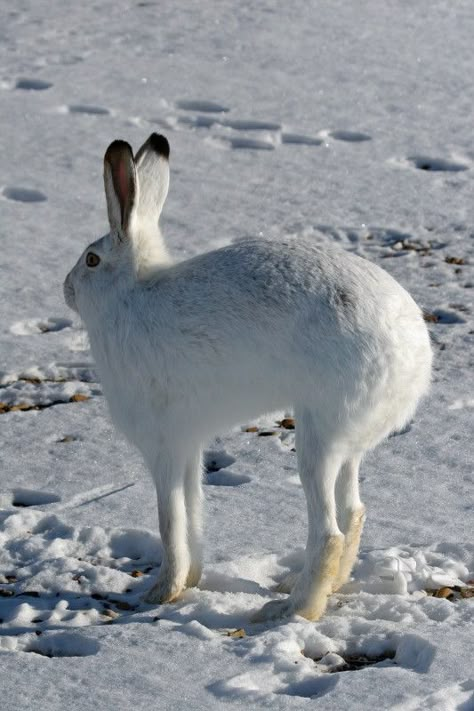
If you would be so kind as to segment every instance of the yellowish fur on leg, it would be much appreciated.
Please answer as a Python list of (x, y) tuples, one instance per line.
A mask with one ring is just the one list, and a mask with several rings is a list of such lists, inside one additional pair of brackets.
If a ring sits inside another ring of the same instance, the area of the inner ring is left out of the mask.
[(148, 592), (145, 596), (144, 601), (150, 604), (160, 604), (171, 603), (178, 599), (186, 587), (184, 578), (179, 578), (166, 567), (162, 567), (155, 584)]
[(340, 568), (340, 562), (344, 547), (344, 538), (340, 535), (333, 535), (328, 538), (324, 546), (316, 575), (312, 581), (311, 586), (311, 591), (308, 599), (301, 609), (296, 609), (297, 614), (301, 615), (309, 620), (314, 621), (318, 620), (323, 615), (327, 605), (328, 598), (332, 591), (333, 585)]
[(201, 564), (191, 564), (186, 581), (186, 587), (189, 588), (197, 586), (201, 577), (202, 569)]
[(359, 550), (360, 540), (365, 519), (365, 507), (361, 507), (352, 513), (344, 543), (344, 547), (337, 576), (333, 586), (333, 593), (348, 581)]

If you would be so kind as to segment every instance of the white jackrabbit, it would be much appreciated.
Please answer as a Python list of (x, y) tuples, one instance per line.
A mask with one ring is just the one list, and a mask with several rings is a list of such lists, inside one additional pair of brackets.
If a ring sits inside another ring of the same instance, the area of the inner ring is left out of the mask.
[(197, 585), (201, 574), (201, 447), (211, 436), (263, 413), (294, 407), (296, 422), (296, 449), (299, 471), (307, 501), (308, 535), (304, 568), (294, 577), (290, 597), (266, 604), (254, 619), (264, 620), (297, 613), (315, 621), (324, 613), (328, 596), (348, 579), (357, 555), (364, 515), (358, 488), (358, 471), (362, 456), (393, 431), (402, 428), (429, 387), (432, 353), (422, 313), (407, 292), (381, 268), (351, 253), (318, 246), (307, 239), (247, 239), (176, 264), (170, 260), (157, 225), (169, 186), (169, 144), (165, 137), (153, 133), (134, 157), (129, 143), (114, 140), (104, 155), (104, 176), (110, 233), (89, 246), (64, 281), (66, 303), (81, 315), (89, 334), (91, 347), (114, 422), (142, 452), (156, 483), (163, 559), (157, 581), (146, 600), (158, 604), (175, 600), (186, 587)]

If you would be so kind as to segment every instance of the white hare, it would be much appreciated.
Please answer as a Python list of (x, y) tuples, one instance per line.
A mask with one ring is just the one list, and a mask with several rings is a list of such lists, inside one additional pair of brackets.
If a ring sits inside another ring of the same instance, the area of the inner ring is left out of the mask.
[(110, 232), (88, 247), (64, 282), (66, 303), (81, 315), (89, 334), (91, 347), (114, 422), (142, 452), (156, 483), (163, 559), (157, 581), (146, 600), (157, 604), (174, 601), (186, 587), (198, 585), (201, 573), (201, 447), (213, 435), (266, 412), (294, 408), (296, 420), (296, 451), (300, 476), (307, 501), (308, 533), (304, 568), (293, 576), (290, 597), (267, 603), (254, 619), (265, 620), (296, 613), (314, 621), (323, 614), (329, 594), (347, 581), (358, 552), (364, 513), (358, 490), (358, 471), (363, 454), (392, 432), (405, 426), (429, 386), (432, 354), (423, 314), (406, 291), (381, 268), (353, 254), (317, 246), (307, 239), (247, 239), (176, 264), (170, 260), (157, 225), (169, 186), (169, 146), (166, 138), (153, 133), (134, 157), (129, 143), (114, 140), (104, 155), (104, 177)]

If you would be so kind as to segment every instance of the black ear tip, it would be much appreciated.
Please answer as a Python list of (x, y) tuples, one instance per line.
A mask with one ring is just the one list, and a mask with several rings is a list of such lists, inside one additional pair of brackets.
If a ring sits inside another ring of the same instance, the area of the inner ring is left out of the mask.
[(105, 154), (105, 160), (113, 156), (121, 155), (126, 154), (133, 156), (133, 152), (131, 147), (129, 143), (121, 139), (117, 139), (112, 142), (108, 147)]
[(169, 158), (170, 150), (170, 146), (168, 141), (166, 137), (160, 134), (154, 133), (150, 135), (150, 136), (147, 142), (154, 151), (159, 155), (167, 159)]

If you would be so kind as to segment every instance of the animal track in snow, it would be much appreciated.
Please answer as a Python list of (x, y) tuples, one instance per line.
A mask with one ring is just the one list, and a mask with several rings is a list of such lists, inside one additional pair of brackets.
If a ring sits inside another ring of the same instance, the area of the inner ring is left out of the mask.
[(312, 146), (319, 146), (323, 143), (322, 139), (317, 138), (301, 134), (288, 132), (282, 132), (281, 137), (281, 142), (284, 144), (305, 145)]
[[(282, 644), (281, 635), (274, 635), (275, 628), (268, 630), (256, 627), (239, 653), (251, 653), (253, 665), (246, 673), (224, 678), (209, 688), (217, 697), (248, 696), (254, 706), (256, 699), (268, 699), (269, 690), (276, 694), (304, 697), (323, 696), (343, 680), (350, 683), (347, 675), (371, 667), (370, 673), (375, 681), (377, 673), (385, 674), (384, 669), (394, 667), (423, 675), (429, 670), (435, 658), (436, 647), (417, 633), (421, 620), (434, 621), (451, 629), (455, 624), (464, 624), (469, 615), (468, 600), (453, 602), (430, 596), (427, 589), (444, 585), (463, 585), (457, 576), (469, 576), (469, 569), (463, 561), (471, 547), (441, 544), (436, 547), (408, 546), (365, 552), (355, 569), (355, 580), (330, 598), (327, 613), (315, 626), (295, 620), (288, 623), (288, 635)], [(279, 571), (284, 567), (300, 568), (303, 551), (299, 550), (276, 561)], [(255, 570), (265, 570), (265, 560), (254, 562)], [(270, 669), (258, 663), (269, 660), (276, 660)], [(263, 583), (264, 592), (268, 583)]]
[(251, 478), (247, 475), (237, 473), (227, 470), (220, 470), (217, 472), (208, 472), (205, 479), (205, 484), (212, 486), (235, 487), (251, 482)]
[[(357, 131), (343, 130), (319, 130), (319, 136), (313, 136), (285, 129), (279, 121), (246, 118), (242, 119), (222, 115), (227, 114), (231, 111), (230, 107), (212, 102), (193, 100), (182, 100), (175, 103), (177, 111), (195, 112), (195, 115), (185, 115), (169, 116), (166, 120), (154, 119), (149, 122), (159, 124), (167, 128), (183, 127), (193, 129), (208, 129), (211, 133), (208, 140), (217, 147), (230, 147), (231, 149), (244, 150), (271, 151), (280, 145), (309, 146), (316, 147), (321, 145), (326, 139), (333, 139), (353, 143), (362, 142), (372, 140), (370, 135)], [(249, 136), (237, 135), (243, 132), (249, 132)], [(255, 133), (261, 134), (256, 138)]]
[(207, 472), (216, 472), (231, 465), (235, 463), (236, 459), (223, 450), (216, 451), (212, 450), (207, 450), (204, 455), (204, 466)]
[(109, 109), (102, 107), (93, 105), (79, 104), (71, 105), (67, 106), (67, 111), (72, 114), (100, 115), (108, 115), (111, 113)]
[(233, 149), (240, 149), (263, 150), (275, 150), (275, 145), (269, 140), (264, 140), (256, 139), (245, 137), (233, 137), (233, 138), (226, 139)]
[[(395, 644), (391, 644), (384, 640), (379, 640), (377, 644), (373, 645), (374, 651), (370, 652), (360, 648), (355, 647), (350, 651), (341, 651), (341, 653), (329, 652), (324, 655), (315, 655), (311, 650), (312, 644), (308, 645), (310, 649), (303, 649), (302, 654), (315, 662), (319, 672), (326, 673), (337, 673), (349, 671), (358, 671), (369, 666), (387, 667), (395, 665), (413, 669), (419, 672), (425, 672), (433, 659), (434, 651), (430, 643), (414, 635), (407, 635)], [(407, 647), (410, 647), (411, 654), (407, 654)], [(353, 646), (349, 644), (349, 649)]]
[(94, 116), (103, 116), (110, 115), (112, 112), (107, 108), (95, 105), (83, 104), (72, 104), (70, 105), (62, 105), (57, 107), (56, 111), (61, 114), (83, 115)]
[(470, 163), (463, 158), (450, 159), (436, 157), (432, 157), (425, 155), (415, 155), (405, 158), (391, 158), (387, 161), (392, 165), (403, 168), (414, 168), (423, 172), (457, 173), (466, 171), (470, 169)]
[(38, 654), (49, 658), (62, 657), (78, 657), (91, 656), (97, 654), (100, 648), (99, 644), (96, 640), (85, 637), (81, 634), (68, 632), (44, 634), (35, 638), (24, 646), (21, 651)]
[(12, 504), (15, 507), (30, 507), (46, 505), (60, 502), (60, 497), (52, 493), (27, 489), (21, 488), (13, 489)]
[(180, 124), (194, 128), (208, 128), (219, 123), (218, 119), (214, 116), (198, 115), (196, 116), (186, 116), (178, 117), (177, 121)]
[(464, 318), (454, 311), (446, 309), (438, 308), (428, 312), (424, 312), (425, 321), (433, 323), (444, 324), (455, 324), (466, 323), (466, 319)]
[(209, 450), (205, 454), (204, 459), (205, 475), (205, 484), (213, 486), (221, 486), (236, 487), (251, 481), (251, 477), (244, 474), (236, 473), (226, 469), (236, 462), (235, 458), (227, 454), (224, 450), (218, 451)]
[(47, 201), (47, 196), (39, 190), (16, 186), (7, 186), (3, 188), (1, 193), (3, 197), (10, 201), (27, 203), (42, 202)]
[(216, 102), (205, 100), (180, 100), (176, 102), (177, 108), (188, 111), (193, 111), (207, 113), (226, 113), (230, 111), (229, 108)]
[(21, 78), (16, 81), (15, 85), (15, 89), (31, 91), (44, 91), (52, 87), (53, 85), (51, 82), (43, 80), (30, 78)]
[(372, 140), (370, 135), (360, 132), (345, 130), (335, 130), (328, 133), (329, 136), (336, 140), (353, 143), (363, 142)]
[(279, 131), (283, 127), (278, 123), (254, 120), (224, 119), (220, 121), (220, 125), (240, 131)]
[(43, 319), (38, 318), (15, 322), (10, 328), (10, 332), (16, 335), (25, 336), (33, 335), (41, 333), (57, 332), (71, 327), (73, 323), (70, 319), (50, 317), (47, 317)]
[(429, 172), (460, 172), (468, 170), (469, 166), (464, 162), (449, 160), (441, 158), (433, 158), (425, 156), (413, 156), (406, 159), (413, 166), (418, 169)]
[(208, 128), (214, 125), (232, 129), (239, 131), (277, 131), (281, 130), (281, 125), (277, 123), (254, 120), (247, 120), (219, 118), (215, 116), (204, 115), (198, 115), (194, 116), (184, 116), (178, 118), (178, 123), (197, 128)]

